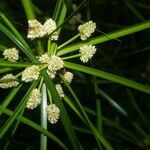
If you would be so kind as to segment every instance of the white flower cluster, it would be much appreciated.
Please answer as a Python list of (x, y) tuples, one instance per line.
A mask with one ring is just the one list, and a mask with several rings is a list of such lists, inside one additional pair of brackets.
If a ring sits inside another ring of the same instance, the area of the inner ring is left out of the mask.
[(44, 54), (39, 57), (39, 61), (42, 63), (48, 63), (50, 59), (50, 58), (46, 52), (45, 54)]
[(81, 49), (79, 51), (81, 54), (80, 60), (84, 63), (88, 62), (89, 58), (90, 60), (96, 52), (96, 50), (95, 46), (89, 45), (85, 45), (79, 48)]
[(35, 88), (36, 89), (33, 89), (29, 98), (26, 105), (27, 108), (32, 110), (33, 109), (37, 107), (41, 102), (41, 97), (42, 97), (39, 89)]
[(12, 62), (16, 62), (19, 58), (19, 53), (17, 49), (15, 48), (8, 48), (10, 49), (5, 49), (3, 53), (4, 58), (7, 59)]
[[(38, 21), (34, 19), (35, 20), (29, 20), (28, 23), (29, 27), (28, 29), (28, 33), (27, 37), (32, 40), (36, 38), (39, 38), (50, 35), (56, 28), (57, 27), (55, 21), (50, 18), (51, 19), (47, 19), (43, 25)], [(50, 39), (53, 40), (58, 40), (58, 34), (59, 33), (55, 32), (51, 35)]]
[(49, 62), (48, 63), (48, 68), (47, 72), (51, 78), (55, 78), (56, 72), (64, 67), (64, 63), (61, 58), (55, 55), (52, 55), (50, 58)]
[(58, 93), (60, 97), (60, 98), (64, 98), (65, 95), (64, 94), (63, 88), (62, 88), (61, 84), (56, 84), (55, 86)]
[(60, 110), (55, 104), (51, 104), (48, 106), (47, 107), (48, 121), (53, 124), (57, 123), (58, 120), (60, 115)]
[(64, 67), (64, 63), (61, 58), (55, 55), (52, 55), (50, 58), (49, 62), (48, 63), (48, 69), (51, 71), (55, 71), (59, 70)]
[[(51, 19), (47, 19), (43, 26), (43, 29), (45, 33), (45, 35), (50, 35), (57, 27), (55, 21), (50, 18)], [(51, 40), (58, 40), (58, 36), (59, 37), (57, 32), (54, 32), (51, 37)]]
[(16, 87), (19, 83), (14, 75), (10, 74), (8, 74), (4, 76), (0, 79), (0, 88), (7, 89), (7, 88)]
[(96, 28), (96, 23), (93, 23), (93, 21), (88, 21), (90, 22), (86, 22), (86, 23), (79, 26), (78, 29), (80, 33), (81, 40), (85, 41), (86, 39), (87, 41), (87, 37), (88, 39), (95, 30)]
[(27, 67), (22, 73), (22, 81), (26, 82), (30, 82), (34, 80), (37, 80), (38, 79), (40, 74), (40, 70), (39, 66), (33, 65), (34, 66)]
[(34, 19), (35, 20), (29, 20), (28, 23), (29, 28), (28, 29), (28, 33), (27, 38), (32, 39), (32, 40), (36, 38), (39, 38), (44, 36), (43, 28), (42, 24), (38, 21)]
[(64, 63), (61, 58), (55, 55), (52, 55), (50, 58), (47, 53), (45, 54), (43, 54), (43, 55), (39, 57), (39, 61), (42, 63), (47, 63), (48, 65), (48, 67), (47, 72), (51, 79), (52, 77), (52, 79), (55, 78), (56, 74), (56, 72), (64, 67)]
[(65, 72), (63, 76), (66, 82), (67, 81), (69, 83), (71, 83), (73, 79), (73, 73), (72, 73), (68, 71), (66, 72)]

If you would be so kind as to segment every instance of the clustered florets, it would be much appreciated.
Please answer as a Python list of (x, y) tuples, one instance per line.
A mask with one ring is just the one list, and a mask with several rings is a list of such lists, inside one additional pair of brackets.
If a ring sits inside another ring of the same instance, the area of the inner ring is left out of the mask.
[(56, 84), (55, 86), (58, 93), (60, 97), (60, 98), (64, 98), (65, 95), (64, 94), (63, 88), (62, 88), (61, 84)]
[(45, 33), (43, 32), (43, 28), (42, 24), (38, 21), (34, 19), (35, 20), (30, 20), (28, 21), (28, 25), (29, 25), (27, 38), (31, 39), (34, 40), (32, 39), (43, 37)]
[(48, 67), (47, 68), (47, 72), (50, 77), (51, 78), (53, 78), (51, 79), (55, 78), (56, 72), (64, 67), (64, 63), (61, 58), (55, 55), (52, 55), (50, 58), (47, 53), (45, 54), (43, 54), (43, 55), (39, 57), (39, 61), (42, 63), (46, 63)]
[(85, 45), (79, 48), (81, 49), (79, 51), (81, 54), (80, 60), (84, 63), (88, 62), (89, 58), (90, 60), (96, 52), (96, 50), (95, 46), (89, 45)]
[(41, 95), (40, 90), (36, 88), (34, 89), (33, 89), (29, 98), (26, 105), (27, 108), (32, 110), (33, 109), (37, 107), (41, 102), (41, 97), (42, 99)]
[[(40, 70), (45, 69), (47, 69), (47, 72), (51, 79), (55, 78), (57, 72), (60, 70), (60, 74), (61, 72), (65, 81), (70, 84), (72, 82), (73, 78), (73, 73), (69, 72), (64, 69), (64, 63), (62, 59), (56, 55), (54, 55), (54, 54), (50, 56), (46, 53), (38, 57), (37, 57), (40, 63), (44, 63), (45, 65), (41, 68), (37, 65), (33, 65), (26, 68), (25, 69), (22, 73), (21, 80), (25, 82), (30, 82), (38, 79), (40, 75)], [(58, 40), (58, 32), (54, 32), (54, 31), (57, 27), (55, 21), (50, 18), (51, 19), (47, 19), (43, 25), (38, 21), (34, 19), (35, 20), (30, 20), (28, 21), (28, 25), (29, 25), (27, 38), (31, 39), (32, 40), (37, 38), (41, 38), (46, 36), (50, 38), (50, 40)], [(92, 22), (94, 21), (90, 21), (79, 26), (78, 29), (81, 40), (87, 40), (95, 30), (96, 28), (96, 24)], [(31, 91), (30, 95), (26, 104), (26, 108), (31, 109), (31, 110), (35, 108), (41, 103), (42, 97), (40, 92), (40, 88), (38, 89), (36, 88)], [(88, 62), (93, 56), (96, 52), (96, 50), (95, 46), (89, 45), (84, 45), (79, 49), (80, 55), (80, 60), (84, 63)], [(8, 88), (15, 87), (19, 84), (18, 80), (15, 76), (11, 74), (7, 74), (0, 79), (0, 87), (5, 89)], [(50, 123), (54, 124), (58, 121), (60, 114), (60, 110), (56, 105), (51, 103), (47, 108), (48, 119)], [(10, 49), (5, 49), (3, 53), (4, 58), (8, 60), (8, 61), (15, 62), (19, 59), (19, 53), (17, 49), (15, 48), (8, 48)], [(62, 84), (56, 84), (55, 87), (60, 97), (60, 98), (64, 98), (65, 96), (63, 89), (61, 85)], [(81, 17), (79, 13), (77, 17)]]
[(72, 73), (68, 71), (66, 72), (65, 72), (63, 76), (66, 82), (67, 81), (69, 83), (71, 83), (73, 79), (73, 73)]
[(90, 22), (86, 22), (86, 23), (79, 26), (78, 29), (80, 33), (81, 40), (85, 41), (85, 39), (86, 41), (88, 37), (89, 38), (93, 32), (94, 32), (96, 28), (96, 24), (94, 23), (92, 22), (94, 21), (88, 21)]
[(22, 73), (22, 81), (26, 82), (30, 82), (34, 80), (38, 80), (40, 74), (40, 70), (39, 66), (33, 65), (34, 66), (27, 67)]
[(15, 48), (8, 48), (10, 49), (5, 49), (3, 53), (4, 58), (8, 60), (8, 61), (15, 62), (19, 59), (19, 53), (17, 49)]
[(5, 89), (13, 87), (16, 87), (19, 83), (17, 80), (17, 79), (14, 75), (10, 74), (8, 74), (4, 76), (0, 79), (0, 88), (4, 88)]
[[(29, 20), (28, 23), (29, 26), (28, 33), (27, 37), (32, 40), (36, 38), (40, 38), (45, 36), (49, 36), (56, 28), (57, 27), (55, 21), (50, 18), (51, 19), (47, 19), (43, 25), (38, 21), (34, 19), (35, 20)], [(51, 40), (58, 40), (58, 33), (56, 32), (54, 32), (50, 37)]]
[(39, 57), (39, 61), (42, 63), (48, 63), (50, 59), (50, 58), (46, 52), (45, 54), (44, 54)]
[(57, 123), (58, 120), (60, 115), (60, 109), (54, 104), (49, 104), (51, 105), (47, 106), (47, 110), (48, 118), (49, 122), (53, 124)]

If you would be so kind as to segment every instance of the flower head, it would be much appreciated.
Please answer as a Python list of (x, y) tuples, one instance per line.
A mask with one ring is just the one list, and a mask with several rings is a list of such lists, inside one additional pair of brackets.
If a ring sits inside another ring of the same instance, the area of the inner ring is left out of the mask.
[[(45, 33), (45, 35), (50, 35), (56, 28), (56, 22), (50, 18), (51, 19), (47, 19), (43, 26), (43, 30)], [(51, 35), (50, 39), (53, 40), (58, 40), (58, 34), (59, 33), (55, 32)]]
[(60, 109), (54, 104), (49, 104), (51, 105), (47, 106), (47, 110), (48, 118), (49, 122), (53, 124), (57, 123), (58, 120), (60, 115)]
[(48, 65), (48, 70), (51, 71), (55, 71), (59, 70), (64, 67), (64, 63), (61, 58), (55, 55), (52, 55), (50, 58)]
[(55, 86), (58, 93), (61, 99), (62, 98), (65, 96), (64, 93), (63, 89), (62, 88), (61, 84), (56, 84)]
[(51, 71), (48, 69), (47, 68), (47, 73), (51, 79), (54, 79), (56, 75), (56, 71)]
[(19, 83), (14, 75), (10, 74), (8, 74), (4, 76), (0, 79), (0, 88), (4, 88), (5, 89), (13, 87), (16, 87)]
[(96, 24), (92, 22), (94, 21), (88, 21), (90, 22), (86, 22), (86, 23), (79, 26), (78, 29), (81, 35), (80, 34), (81, 40), (85, 41), (83, 40), (87, 40), (87, 38), (91, 36), (91, 34), (95, 31), (96, 27)]
[(16, 62), (19, 58), (19, 53), (17, 49), (15, 48), (8, 48), (10, 49), (5, 49), (3, 53), (3, 54), (5, 58), (6, 59), (7, 59), (12, 62)]
[(27, 38), (31, 39), (32, 40), (36, 38), (39, 38), (44, 36), (45, 32), (43, 31), (43, 27), (41, 23), (35, 19), (33, 20), (29, 20), (28, 23), (29, 28), (28, 29), (28, 33)]
[(67, 81), (69, 83), (71, 83), (73, 78), (73, 73), (72, 73), (68, 71), (66, 72), (65, 72), (63, 76), (66, 82)]
[(39, 89), (35, 88), (36, 89), (33, 89), (29, 98), (26, 105), (27, 108), (32, 110), (33, 109), (37, 107), (41, 102), (41, 94)]
[(54, 32), (51, 36), (50, 39), (53, 41), (57, 41), (59, 37), (59, 36), (58, 32)]
[(29, 67), (28, 67), (23, 71), (22, 76), (22, 81), (26, 82), (30, 82), (34, 80), (37, 80), (39, 77), (40, 73), (38, 72), (40, 72), (40, 68), (38, 66), (34, 65)]
[(81, 54), (80, 60), (84, 63), (88, 62), (89, 58), (90, 60), (96, 52), (96, 50), (95, 46), (89, 45), (85, 45), (79, 48), (81, 49), (79, 50)]
[(50, 59), (50, 58), (46, 52), (45, 54), (44, 54), (39, 57), (39, 61), (42, 63), (48, 63)]

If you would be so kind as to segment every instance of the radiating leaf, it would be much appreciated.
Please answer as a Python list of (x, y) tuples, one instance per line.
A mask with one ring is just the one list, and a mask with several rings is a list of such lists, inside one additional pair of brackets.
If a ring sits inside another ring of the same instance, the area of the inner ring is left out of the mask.
[[(30, 120), (24, 117), (20, 116), (19, 116), (15, 119), (19, 120), (25, 124), (35, 129), (40, 132), (54, 141), (60, 146), (64, 149), (67, 150), (68, 150), (68, 149), (62, 141), (58, 139), (55, 135), (41, 127), (41, 126)], [(9, 116), (11, 117), (13, 114), (13, 112), (8, 109), (4, 108), (1, 106), (0, 107), (0, 108), (3, 112), (4, 113)]]
[(146, 86), (131, 80), (125, 78), (120, 76), (116, 75), (106, 72), (92, 68), (81, 65), (80, 65), (73, 63), (69, 62), (65, 62), (65, 67), (68, 68), (83, 72), (88, 74), (93, 75), (97, 77), (104, 78), (104, 79), (112, 81), (117, 83), (120, 84), (127, 86), (145, 93), (150, 94), (150, 87)]

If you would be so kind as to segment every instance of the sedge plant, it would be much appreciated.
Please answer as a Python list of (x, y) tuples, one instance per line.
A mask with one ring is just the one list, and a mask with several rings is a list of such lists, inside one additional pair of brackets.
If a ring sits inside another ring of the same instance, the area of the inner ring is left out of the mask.
[[(120, 138), (128, 141), (141, 147), (145, 147), (144, 143), (138, 139), (135, 135), (106, 117), (102, 116), (100, 98), (99, 96), (92, 102), (96, 104), (96, 109), (94, 110), (89, 107), (84, 106), (79, 98), (77, 93), (73, 90), (74, 79), (80, 78), (84, 80), (83, 74), (91, 75), (93, 87), (91, 87), (97, 96), (100, 95), (110, 103), (113, 108), (114, 108), (125, 117), (142, 136), (146, 137), (146, 135), (142, 129), (133, 121), (128, 118), (129, 114), (106, 93), (98, 85), (98, 79), (103, 79), (129, 88), (127, 92), (143, 120), (146, 121), (135, 102), (132, 94), (129, 89), (131, 88), (138, 91), (146, 94), (150, 94), (150, 87), (123, 77), (119, 75), (114, 74), (93, 68), (88, 62), (93, 60), (97, 51), (99, 51), (96, 45), (113, 40), (141, 31), (145, 30), (150, 28), (150, 21), (146, 21), (105, 34), (96, 37), (94, 33), (97, 29), (96, 22), (89, 20), (82, 20), (81, 16), (78, 12), (81, 8), (87, 4), (86, 0), (83, 1), (79, 6), (73, 7), (73, 12), (68, 18), (66, 13), (72, 11), (72, 2), (69, 0), (57, 0), (53, 15), (46, 18), (43, 17), (42, 22), (37, 16), (37, 12), (41, 12), (34, 4), (31, 0), (20, 0), (27, 18), (26, 21), (29, 27), (25, 28), (26, 36), (22, 35), (6, 16), (4, 13), (0, 12), (0, 32), (7, 36), (7, 38), (13, 42), (14, 46), (12, 47), (8, 47), (0, 42), (0, 48), (2, 52), (2, 58), (0, 61), (0, 71), (1, 75), (0, 84), (2, 91), (8, 93), (0, 105), (0, 116), (7, 115), (8, 119), (1, 125), (0, 132), (0, 141), (7, 135), (14, 136), (21, 122), (22, 123), (36, 130), (41, 134), (39, 142), (41, 150), (45, 150), (49, 148), (48, 143), (49, 139), (53, 141), (54, 145), (58, 145), (59, 149), (87, 149), (81, 141), (77, 133), (88, 134), (92, 137), (97, 149), (105, 149), (110, 150), (114, 149), (113, 145), (109, 140), (103, 131), (103, 124), (111, 128), (114, 134), (120, 133)], [(59, 43), (59, 39), (63, 38), (61, 30), (62, 31), (66, 23), (70, 22), (73, 23), (78, 19), (78, 27), (76, 28), (75, 35), (63, 43)], [(50, 126), (57, 128), (57, 124), (61, 124), (68, 140), (64, 140), (61, 136), (56, 136), (52, 129), (48, 128)], [(19, 91), (24, 91), (22, 97), (14, 110), (9, 109), (8, 107), (14, 100)], [(37, 123), (34, 121), (24, 116), (26, 111), (30, 112), (31, 117), (35, 109), (39, 110), (37, 113), (41, 121)], [(79, 122), (81, 122), (82, 126), (75, 125), (69, 112), (69, 111), (73, 112)], [(11, 145), (9, 139), (3, 148), (6, 149)], [(96, 122), (90, 117), (96, 118)]]

